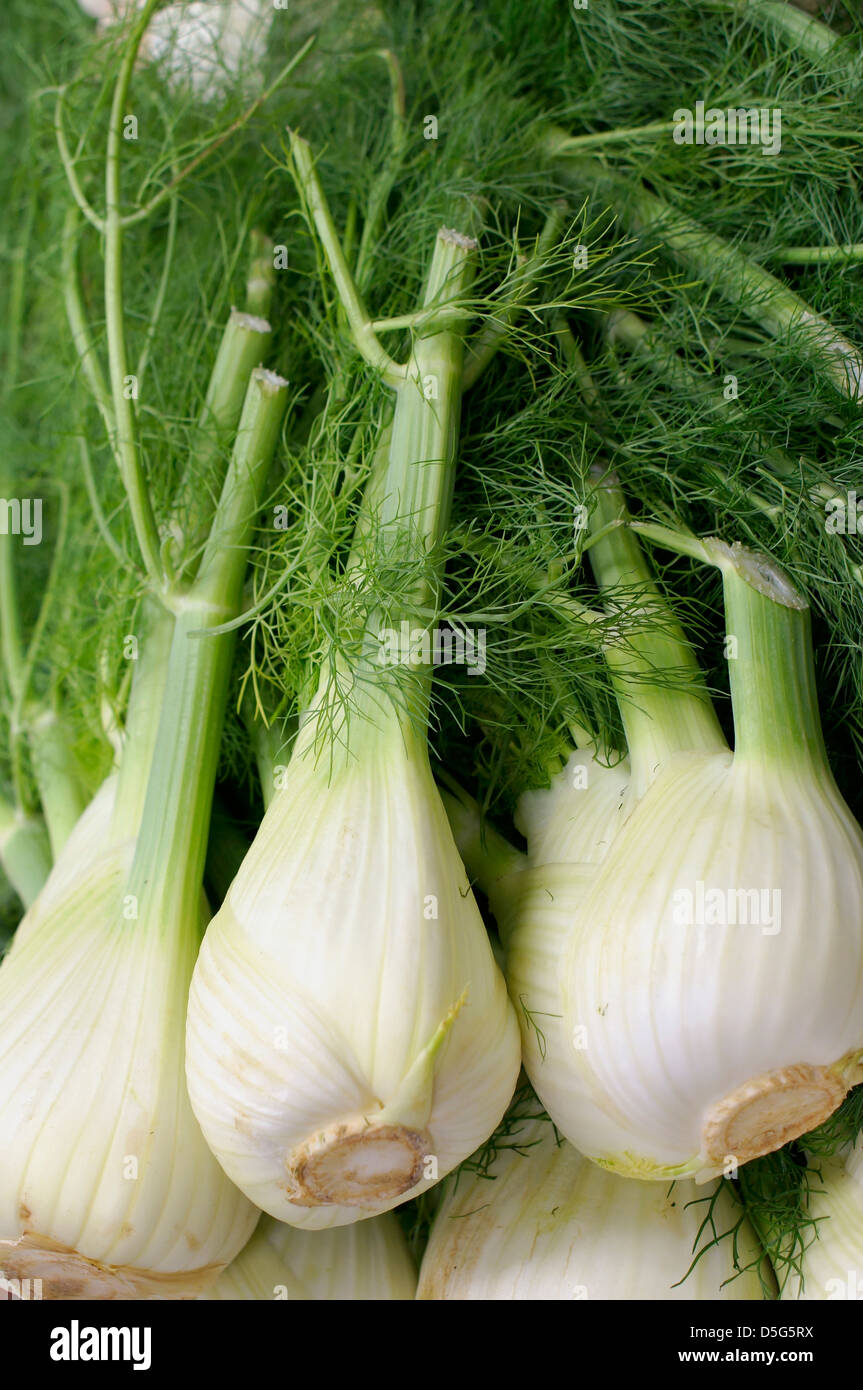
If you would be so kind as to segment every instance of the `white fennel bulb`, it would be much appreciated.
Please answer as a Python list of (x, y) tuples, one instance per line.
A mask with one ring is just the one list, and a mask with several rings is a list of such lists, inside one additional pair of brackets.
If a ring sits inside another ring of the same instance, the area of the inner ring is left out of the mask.
[(796, 1266), (791, 1268), (781, 1290), (782, 1300), (827, 1301), (860, 1301), (863, 1297), (863, 1134), (854, 1145), (849, 1145), (833, 1157), (811, 1159), (815, 1171), (811, 1179), (808, 1215), (814, 1224), (814, 1230)]
[(636, 1182), (602, 1171), (556, 1135), (547, 1118), (532, 1118), (508, 1127), (501, 1147), (483, 1174), (463, 1170), (453, 1179), (435, 1220), (421, 1267), (417, 1297), (421, 1300), (755, 1300), (773, 1290), (756, 1238), (732, 1197), (723, 1189), (712, 1196), (690, 1182), (677, 1182), (669, 1188)]
[(80, 8), (88, 15), (102, 22), (108, 23), (116, 20), (140, 3), (140, 0), (78, 0)]
[[(229, 89), (257, 76), (265, 57), (269, 31), (277, 11), (272, 0), (178, 0), (155, 11), (148, 24), (140, 50), (142, 60), (154, 62), (171, 87), (189, 89), (203, 101), (219, 100)], [(82, 9), (98, 21), (102, 30), (129, 20), (144, 7), (146, 0), (78, 0)]]
[[(72, 834), (41, 896), (25, 917), (0, 971), (0, 1127), (0, 1266), (8, 1278), (40, 1277), (48, 1298), (190, 1297), (222, 1268), (254, 1226), (256, 1212), (229, 1183), (207, 1149), (184, 1092), (182, 1065), (185, 996), (207, 907), (202, 900), (197, 932), (143, 930), (123, 917), (124, 887), (134, 855), (134, 839), (87, 858), (80, 855), (83, 836)], [(89, 813), (89, 830), (109, 831), (113, 787), (106, 786)]]
[(416, 1268), (397, 1218), (389, 1213), (347, 1226), (316, 1232), (302, 1231), (263, 1215), (251, 1240), (218, 1280), (201, 1296), (201, 1300), (346, 1301), (414, 1300), (417, 1281)]
[(314, 721), (309, 722), (245, 861), (205, 937), (190, 993), (187, 1057), (190, 1096), (204, 1133), (231, 1178), (256, 1204), (282, 1221), (313, 1227), (339, 1225), (389, 1208), (429, 1186), (469, 1154), (494, 1129), (512, 1093), (519, 1065), (518, 1027), (431, 774), (425, 745), (391, 707), (370, 716), (361, 744), (335, 763), (314, 757)]
[(269, 30), (276, 12), (271, 0), (228, 0), (227, 4), (215, 0), (194, 0), (190, 3), (171, 4), (156, 12), (147, 30), (142, 51), (144, 56), (156, 63), (171, 85), (188, 87), (204, 101), (216, 100), (232, 87), (258, 73), (265, 56)]
[(726, 745), (690, 651), (665, 610), (644, 601), (649, 579), (632, 532), (617, 529), (590, 550), (603, 589), (635, 593), (643, 627), (623, 643), (611, 636), (606, 650), (629, 744), (629, 759), (614, 767), (579, 750), (549, 788), (522, 799), (519, 823), (528, 843), (527, 867), (490, 885), (491, 899), (507, 948), (507, 981), (520, 1013), (526, 1069), (537, 1092), (563, 1134), (590, 1158), (620, 1174), (664, 1181), (678, 1176), (715, 1177), (800, 1135), (828, 1117), (860, 1076), (863, 1051), (863, 837), (830, 774), (819, 726), (807, 605), (766, 557), (715, 541), (687, 543), (723, 572), (736, 750)]
[[(249, 367), (239, 352), (238, 432), (196, 577), (165, 603), (146, 597), (137, 622), (140, 649), (117, 774), (107, 781), (71, 832), (43, 888), (23, 919), (0, 973), (0, 1265), (7, 1279), (40, 1279), (46, 1299), (193, 1298), (214, 1280), (247, 1241), (260, 1214), (228, 1180), (203, 1138), (189, 1103), (184, 1076), (185, 1017), (189, 983), (208, 912), (202, 886), (208, 824), (232, 654), (224, 635), (192, 638), (238, 612), (248, 542), (285, 407), (286, 384), (271, 373)], [(244, 325), (249, 351), (259, 352), (261, 336)]]
[[(436, 236), (423, 303), (429, 315), (445, 295), (449, 314), (413, 344), (409, 367), (390, 366), (397, 390), (392, 424), (382, 432), (355, 539), (349, 574), (364, 602), (356, 656), (330, 652), (289, 762), (249, 852), (205, 937), (189, 996), (187, 1074), (192, 1104), (209, 1143), (230, 1177), (257, 1205), (281, 1221), (314, 1229), (342, 1225), (382, 1212), (426, 1189), (470, 1154), (494, 1129), (511, 1098), (521, 1061), (517, 1023), (431, 773), (427, 744), (430, 663), (409, 660), (396, 668), (381, 661), (383, 638), (400, 624), (384, 614), (369, 572), (397, 557), (401, 575), (416, 576), (415, 592), (397, 602), (437, 603), (429, 572), (440, 547), (452, 486), (463, 370), (458, 301), (468, 282), (476, 244), (466, 236), (444, 228)], [(332, 260), (332, 226), (307, 146), (293, 136), (293, 154)], [(431, 378), (435, 393), (419, 388)]]

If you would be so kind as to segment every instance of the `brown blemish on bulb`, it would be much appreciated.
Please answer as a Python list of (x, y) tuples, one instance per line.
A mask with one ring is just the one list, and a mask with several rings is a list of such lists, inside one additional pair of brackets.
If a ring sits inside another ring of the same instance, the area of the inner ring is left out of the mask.
[(0, 1265), (7, 1280), (41, 1280), (43, 1301), (87, 1301), (192, 1300), (213, 1283), (225, 1267), (223, 1263), (207, 1265), (194, 1270), (162, 1273), (129, 1266), (111, 1266), (89, 1258), (49, 1237), (30, 1232), (16, 1240), (0, 1240)]

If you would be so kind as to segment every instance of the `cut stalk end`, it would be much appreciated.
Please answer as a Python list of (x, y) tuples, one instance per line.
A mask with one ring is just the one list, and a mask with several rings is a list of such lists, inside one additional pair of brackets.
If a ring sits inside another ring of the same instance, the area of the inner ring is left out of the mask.
[(364, 1207), (376, 1205), (407, 1193), (422, 1180), (430, 1136), (400, 1125), (378, 1124), (361, 1119), (329, 1127), (291, 1153), (287, 1160), (289, 1198), (300, 1206), (342, 1205)]
[(767, 1072), (749, 1081), (725, 1097), (708, 1111), (702, 1133), (703, 1149), (709, 1164), (721, 1172), (731, 1158), (741, 1164), (776, 1150), (822, 1123), (834, 1112), (845, 1096), (847, 1088), (841, 1076), (832, 1068), (800, 1064)]

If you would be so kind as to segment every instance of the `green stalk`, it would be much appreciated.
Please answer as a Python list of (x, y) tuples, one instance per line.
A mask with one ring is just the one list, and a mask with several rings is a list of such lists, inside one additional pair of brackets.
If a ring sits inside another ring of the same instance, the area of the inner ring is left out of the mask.
[[(372, 701), (369, 717), (374, 722), (382, 690), (388, 688), (408, 712), (415, 730), (426, 727), (433, 664), (403, 649), (403, 627), (412, 644), (411, 617), (438, 608), (442, 543), (446, 534), (453, 490), (463, 377), (463, 333), (471, 312), (461, 302), (473, 276), (474, 241), (463, 233), (445, 228), (438, 231), (420, 310), (411, 319), (414, 329), (410, 359), (402, 366), (385, 353), (349, 268), (307, 143), (292, 133), (291, 148), (296, 182), (324, 249), (351, 335), (359, 352), (396, 391), (394, 417), (381, 430), (351, 554), (351, 579), (361, 589), (375, 590), (377, 569), (425, 569), (391, 605), (378, 607), (367, 617), (362, 634), (362, 671), (352, 672), (355, 693)], [(327, 724), (326, 706), (337, 696), (331, 673), (324, 673), (318, 695), (320, 716), (309, 727), (314, 731)], [(398, 645), (398, 657), (387, 676), (387, 644), (393, 637)]]
[[(604, 595), (613, 595), (607, 610), (623, 614), (624, 630), (631, 625), (633, 630), (611, 635), (604, 649), (623, 723), (632, 764), (634, 785), (643, 790), (650, 782), (658, 765), (674, 753), (689, 751), (721, 751), (727, 747), (693, 651), (668, 604), (657, 589), (635, 534), (624, 523), (627, 513), (619, 487), (605, 484), (597, 488), (590, 530), (596, 535), (610, 527), (590, 548), (589, 554), (596, 581)], [(644, 620), (636, 626), (637, 615)]]
[[(28, 249), (36, 210), (36, 182), (29, 177), (21, 237), (11, 252), (12, 268), (9, 280), (6, 332), (6, 358), (2, 391), (4, 399), (8, 399), (17, 384), (24, 313), (24, 300), (29, 266)], [(23, 177), (26, 166), (22, 166), (19, 178)]]
[(816, 687), (809, 606), (783, 571), (770, 557), (737, 543), (730, 545), (712, 538), (700, 541), (656, 524), (637, 524), (638, 533), (674, 551), (716, 566), (722, 573), (727, 636), (734, 639), (734, 649), (728, 656), (735, 735), (734, 760), (766, 767), (806, 767), (832, 780), (822, 733)]
[(736, 640), (735, 656), (728, 661), (735, 732), (735, 761), (768, 766), (807, 766), (829, 774), (817, 699), (809, 607), (781, 570), (769, 558), (739, 545), (728, 546), (716, 541), (706, 541), (705, 548), (722, 571), (727, 633)]
[(672, 134), (677, 123), (673, 121), (659, 121), (628, 128), (618, 127), (574, 137), (562, 135), (555, 149), (561, 154), (573, 154), (617, 143), (625, 143), (631, 146), (643, 138), (650, 142), (659, 137)]
[(119, 778), (112, 821), (111, 840), (117, 843), (134, 838), (140, 825), (146, 792), (146, 772), (152, 766), (174, 630), (174, 615), (150, 594), (144, 596), (134, 628), (127, 636), (136, 642), (135, 655), (129, 657), (133, 673), (120, 760)]
[[(706, 231), (698, 222), (684, 215), (638, 183), (609, 173), (597, 164), (575, 161), (567, 167), (569, 175), (595, 183), (614, 200), (622, 218), (635, 231), (659, 234), (664, 244), (687, 269), (718, 290), (722, 297), (739, 308), (768, 333), (781, 341), (794, 343), (809, 356), (815, 369), (836, 389), (855, 401), (863, 401), (863, 358), (859, 349), (785, 284), (720, 237)], [(554, 130), (548, 138), (548, 148), (554, 156), (563, 138)]]
[(296, 733), (297, 720), (293, 717), (289, 722), (277, 716), (267, 725), (250, 710), (247, 714), (245, 721), (255, 760), (265, 810), (269, 808), (276, 791), (276, 769), (287, 765), (290, 759), (293, 740)]
[(328, 205), (316, 172), (309, 144), (294, 132), (289, 132), (291, 154), (297, 184), (302, 193), (309, 216), (314, 223), (325, 252), (341, 303), (358, 351), (391, 385), (397, 385), (406, 378), (406, 370), (393, 361), (377, 338), (372, 322), (350, 270)]
[(185, 920), (197, 920), (207, 843), (207, 834), (234, 643), (230, 636), (214, 636), (208, 631), (239, 613), (247, 553), (286, 405), (288, 384), (274, 374), (257, 368), (250, 381), (235, 447), (197, 579), (191, 590), (174, 600), (175, 619), (162, 700), (132, 864), (127, 883), (127, 896), (145, 908), (147, 919), (155, 928), (176, 915)]
[(251, 254), (246, 286), (246, 313), (266, 320), (269, 316), (276, 276), (273, 258), (274, 248), (271, 239), (258, 230), (253, 230), (250, 235), (250, 246)]
[(779, 248), (774, 257), (778, 261), (784, 264), (819, 264), (837, 261), (853, 261), (863, 259), (863, 242), (824, 246), (802, 246), (796, 245)]
[(404, 82), (400, 66), (394, 54), (388, 50), (380, 50), (377, 55), (387, 66), (391, 87), (391, 118), (390, 149), (384, 166), (372, 181), (369, 190), (362, 233), (354, 267), (354, 279), (358, 286), (363, 287), (369, 278), (372, 259), (382, 235), (389, 199), (402, 162), (407, 141), (406, 104)]
[(232, 309), (221, 340), (198, 425), (196, 438), (175, 496), (172, 512), (181, 519), (176, 538), (175, 563), (188, 579), (193, 574), (213, 516), (216, 495), (222, 480), (223, 460), (240, 419), (251, 372), (262, 362), (271, 341), (271, 327), (265, 319)]
[(813, 16), (807, 15), (785, 0), (719, 0), (723, 5), (763, 28), (780, 36), (800, 50), (812, 63), (829, 71), (842, 67), (847, 68), (849, 76), (860, 68), (860, 55), (855, 52), (849, 43), (828, 26)]
[[(423, 554), (430, 562), (424, 576), (417, 579), (401, 604), (372, 615), (366, 628), (367, 650), (375, 652), (371, 659), (378, 664), (385, 631), (401, 631), (418, 608), (438, 608), (440, 551), (447, 529), (454, 484), (462, 388), (463, 354), (461, 336), (449, 326), (415, 342), (407, 379), (397, 390), (390, 443), (383, 472), (374, 480), (377, 502), (370, 542), (375, 563), (412, 564)], [(424, 299), (424, 308), (438, 303), (443, 295), (452, 300), (463, 294), (472, 279), (475, 242), (457, 232), (442, 229), (437, 236)], [(413, 688), (417, 700), (412, 712), (425, 721), (433, 666), (413, 657), (401, 670), (410, 669), (414, 677)]]
[(552, 326), (563, 357), (573, 376), (588, 413), (602, 413), (602, 405), (599, 392), (593, 379), (582, 351), (564, 315), (558, 311), (553, 317)]
[(666, 245), (687, 268), (716, 287), (725, 299), (740, 306), (758, 325), (780, 341), (796, 342), (810, 355), (814, 365), (828, 382), (852, 399), (863, 401), (863, 360), (858, 349), (799, 296), (770, 273), (721, 238), (705, 231), (696, 221), (682, 216), (654, 195), (642, 189), (633, 192), (622, 214), (636, 230), (658, 230)]
[[(3, 671), (13, 711), (19, 706), (24, 684), (25, 662), (21, 632), (12, 536), (0, 534), (0, 649), (2, 653)], [(21, 810), (26, 810), (29, 804), (21, 757), (21, 736), (23, 731), (14, 716), (10, 721), (10, 758), (16, 803)]]
[(60, 581), (66, 526), (65, 496), (64, 501), (56, 551), (28, 651), (23, 648), (12, 535), (0, 535), (0, 640), (5, 676), (11, 701), (9, 750), (16, 807), (19, 814), (26, 817), (33, 808), (22, 765), (22, 743), (26, 737), (53, 855), (55, 859), (87, 803), (61, 717), (50, 700), (31, 697), (30, 690), (34, 664), (52, 599)]

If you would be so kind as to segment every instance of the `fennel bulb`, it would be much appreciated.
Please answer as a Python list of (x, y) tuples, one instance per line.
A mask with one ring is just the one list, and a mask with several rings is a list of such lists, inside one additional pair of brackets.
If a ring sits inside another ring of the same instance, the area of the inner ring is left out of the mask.
[[(419, 565), (417, 603), (436, 602), (427, 559), (438, 553), (451, 493), (459, 415), (462, 360), (456, 302), (468, 283), (476, 243), (446, 228), (436, 236), (424, 301), (428, 327), (414, 342), (408, 367), (390, 363), (366, 322), (358, 341), (397, 387), (393, 420), (381, 436), (348, 569), (349, 579), (367, 599), (355, 658), (334, 650), (326, 661), (288, 764), (252, 846), (204, 940), (190, 991), (187, 1036), (187, 1076), (191, 1101), (206, 1138), (230, 1177), (257, 1205), (281, 1221), (311, 1229), (343, 1225), (388, 1209), (436, 1182), (491, 1134), (512, 1095), (520, 1063), (517, 1024), (432, 777), (426, 744), (430, 671), (417, 662), (394, 669), (380, 664), (380, 634), (399, 620), (381, 612), (368, 575), (369, 561)], [(340, 290), (350, 279), (307, 147), (294, 135), (293, 152)], [(448, 318), (433, 321), (443, 295)]]
[(204, 102), (216, 100), (245, 77), (254, 77), (264, 60), (269, 30), (276, 10), (270, 0), (228, 0), (227, 4), (213, 0), (191, 0), (191, 3), (174, 3), (156, 12), (148, 28), (142, 51), (145, 56), (158, 65), (170, 86), (188, 86)]
[[(184, 1093), (182, 1064), (185, 997), (196, 951), (196, 932), (166, 934), (123, 919), (123, 895), (135, 848), (134, 839), (104, 850), (111, 829), (117, 778), (102, 788), (62, 853), (42, 895), (23, 920), (0, 972), (0, 1266), (8, 1278), (41, 1277), (47, 1298), (190, 1297), (219, 1271), (253, 1229), (256, 1213), (229, 1184), (208, 1151)], [(207, 908), (202, 899), (196, 931), (203, 931)]]
[[(619, 1174), (658, 1180), (733, 1174), (736, 1165), (781, 1146), (826, 1119), (861, 1075), (863, 1033), (863, 836), (832, 780), (820, 734), (807, 606), (782, 573), (763, 556), (716, 541), (687, 541), (688, 550), (720, 568), (724, 586), (735, 738), (733, 755), (723, 738), (691, 653), (666, 611), (644, 599), (649, 580), (632, 532), (616, 529), (590, 550), (602, 589), (628, 599), (642, 627), (623, 642), (610, 633), (606, 649), (629, 746), (629, 761), (613, 766), (581, 749), (547, 791), (531, 792), (522, 799), (519, 824), (528, 841), (528, 867), (499, 880), (490, 895), (506, 943), (509, 991), (520, 1006), (525, 1065), (538, 1095), (564, 1135), (586, 1155)], [(613, 489), (601, 489), (597, 523), (620, 515)], [(666, 673), (674, 668), (688, 679), (672, 687)]]
[(231, 460), (195, 580), (165, 606), (150, 600), (146, 610), (119, 771), (101, 789), (68, 838), (41, 893), (24, 918), (0, 970), (0, 1263), (7, 1278), (41, 1278), (48, 1299), (193, 1297), (219, 1274), (250, 1236), (259, 1214), (230, 1183), (205, 1144), (189, 1104), (183, 1077), (186, 996), (199, 943), (209, 913), (201, 887), (209, 812), (231, 661), (231, 637), (199, 633), (235, 615), (241, 600), (246, 551), (285, 405), (287, 383), (261, 368), (251, 372)]
[(376, 1218), (328, 1231), (304, 1232), (263, 1215), (249, 1243), (207, 1292), (200, 1296), (202, 1300), (351, 1301), (413, 1300), (418, 1276), (398, 1219), (388, 1212)]
[(813, 1175), (807, 1214), (815, 1224), (815, 1234), (799, 1259), (799, 1269), (792, 1267), (779, 1295), (784, 1300), (825, 1301), (863, 1300), (863, 1135), (857, 1141), (832, 1157), (810, 1160), (818, 1171)]
[(718, 1240), (692, 1266), (698, 1248), (707, 1243), (701, 1230), (711, 1204), (692, 1182), (677, 1182), (667, 1190), (621, 1178), (597, 1168), (565, 1141), (558, 1141), (547, 1118), (530, 1118), (506, 1128), (506, 1137), (484, 1176), (467, 1170), (450, 1179), (420, 1268), (418, 1300), (744, 1300), (764, 1297), (759, 1271), (762, 1255), (753, 1231), (726, 1190), (718, 1191), (711, 1215), (714, 1233), (721, 1237), (735, 1228), (739, 1275), (734, 1265), (732, 1237)]
[(512, 1093), (519, 1064), (516, 1022), (434, 784), (424, 743), (394, 708), (384, 706), (352, 740), (350, 752), (335, 761), (314, 758), (315, 720), (306, 721), (286, 773), (224, 904), (208, 929), (195, 971), (189, 1002), (187, 1066), (190, 1097), (202, 1129), (230, 1177), (258, 1205), (281, 1220), (311, 1228), (344, 1224), (389, 1208), (433, 1184), (491, 1133)]
[[(178, 0), (159, 9), (152, 15), (141, 48), (141, 57), (158, 65), (168, 84), (175, 88), (188, 87), (204, 102), (220, 99), (235, 84), (259, 70), (265, 56), (269, 30), (276, 10), (271, 0)], [(144, 8), (145, 0), (79, 0), (80, 7), (105, 27), (121, 22), (136, 11)]]

